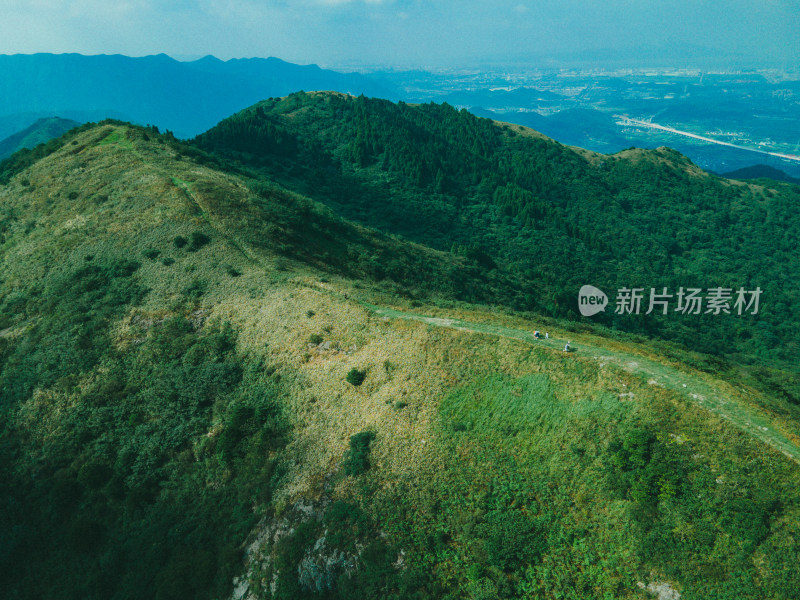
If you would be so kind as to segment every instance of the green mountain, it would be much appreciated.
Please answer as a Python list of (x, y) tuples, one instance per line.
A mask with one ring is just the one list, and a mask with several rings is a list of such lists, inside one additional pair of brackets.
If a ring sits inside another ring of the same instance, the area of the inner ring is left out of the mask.
[[(606, 156), (562, 145), (526, 128), (485, 120), (443, 104), (412, 105), (329, 93), (296, 94), (258, 104), (225, 120), (194, 141), (200, 147), (274, 178), (284, 185), (322, 201), (344, 217), (456, 255), (469, 255), (517, 282), (511, 295), (496, 291), (495, 303), (578, 320), (577, 292), (585, 284), (596, 285), (614, 299), (621, 288), (643, 289), (642, 313), (649, 309), (650, 289), (673, 295), (666, 316), (658, 304), (653, 314), (619, 314), (609, 309), (591, 319), (610, 328), (650, 335), (744, 363), (769, 364), (794, 370), (800, 355), (799, 300), (794, 283), (800, 275), (796, 244), (800, 231), (800, 220), (795, 207), (800, 198), (800, 188), (779, 183), (745, 184), (703, 172), (683, 156), (665, 147), (650, 151), (632, 149)], [(675, 313), (679, 289), (763, 290), (758, 314)]]
[[(443, 224), (441, 200), (484, 168), (483, 158), (498, 152), (497, 174), (512, 173), (504, 147), (539, 148), (556, 171), (529, 175), (542, 185), (540, 208), (550, 244), (581, 241), (568, 211), (582, 177), (605, 172), (594, 160), (521, 129), (511, 130), (444, 107), (384, 107), (413, 115), (418, 161), (400, 167), (413, 148), (379, 166), (369, 137), (326, 151), (338, 134), (316, 111), (340, 109), (341, 136), (352, 130), (346, 107), (356, 100), (329, 96), (295, 96), (294, 119), (321, 127), (315, 138), (290, 137), (281, 120), (267, 121), (273, 152), (262, 155), (265, 176), (148, 129), (112, 122), (83, 126), (0, 164), (0, 588), (8, 598), (642, 598), (679, 592), (681, 598), (791, 598), (796, 595), (800, 512), (800, 410), (777, 384), (669, 343), (490, 305), (498, 298), (515, 299), (513, 255), (494, 254), (487, 235), (444, 252), (344, 220), (328, 207), (285, 187), (316, 189), (332, 205), (339, 184), (349, 181), (363, 221), (396, 218), (406, 237), (433, 233), (421, 219)], [(623, 155), (607, 167), (667, 174), (676, 164), (714, 189), (730, 185), (698, 172), (667, 150)], [(497, 206), (489, 225), (515, 224), (515, 203), (491, 192), (479, 208)], [(442, 140), (464, 134), (447, 116), (475, 133), (428, 164)], [(481, 233), (485, 217), (473, 204), (460, 207)], [(415, 213), (403, 215), (392, 194), (404, 193)], [(574, 168), (562, 197), (545, 196)], [(780, 189), (765, 203), (771, 208), (783, 201)], [(458, 236), (470, 231), (453, 215)], [(374, 190), (374, 212), (362, 194)]]
[(22, 149), (31, 149), (38, 145), (60, 136), (71, 129), (80, 125), (78, 122), (57, 117), (41, 118), (26, 128), (0, 141), (0, 159), (4, 158)]
[[(6, 182), (0, 189), (0, 243), (3, 274), (0, 280), (1, 496), (4, 537), (1, 549), (3, 587), (14, 597), (216, 597), (230, 586), (241, 544), (258, 519), (270, 498), (275, 460), (267, 458), (285, 446), (288, 425), (301, 415), (283, 401), (305, 386), (299, 369), (309, 361), (307, 341), (319, 335), (337, 341), (330, 353), (344, 358), (367, 339), (358, 332), (365, 311), (345, 299), (352, 283), (339, 281), (342, 274), (367, 283), (377, 267), (404, 283), (388, 287), (394, 295), (412, 295), (415, 280), (423, 290), (453, 294), (457, 278), (469, 280), (463, 260), (398, 241), (344, 222), (323, 207), (267, 182), (255, 182), (200, 166), (185, 155), (196, 152), (150, 130), (107, 124), (82, 127), (33, 151), (19, 153), (0, 167)], [(199, 441), (206, 445), (199, 470), (192, 457)], [(244, 485), (227, 486), (231, 477)]]

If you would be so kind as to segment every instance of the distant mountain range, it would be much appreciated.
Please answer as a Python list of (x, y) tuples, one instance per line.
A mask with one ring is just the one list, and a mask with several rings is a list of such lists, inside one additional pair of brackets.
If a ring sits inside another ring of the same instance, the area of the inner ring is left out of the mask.
[(81, 112), (90, 121), (109, 117), (120, 118), (142, 124), (154, 124), (173, 131), (178, 137), (189, 137), (205, 131), (230, 114), (266, 98), (285, 95), (298, 90), (329, 90), (395, 99), (399, 94), (394, 86), (359, 74), (345, 74), (322, 69), (315, 65), (296, 65), (274, 58), (235, 59), (224, 61), (210, 56), (191, 62), (180, 62), (162, 54), (137, 58), (115, 55), (86, 56), (75, 54), (0, 55), (0, 140), (41, 117), (58, 115), (74, 118), (70, 113)]
[[(273, 58), (236, 59), (225, 61), (209, 56), (190, 62), (181, 62), (163, 54), (137, 58), (118, 55), (38, 54), (0, 56), (0, 141), (14, 135), (14, 142), (0, 142), (0, 158), (19, 148), (19, 140), (31, 134), (26, 130), (39, 119), (58, 117), (80, 123), (113, 118), (172, 131), (178, 138), (190, 138), (207, 130), (226, 117), (257, 102), (274, 97), (282, 97), (297, 91), (334, 91), (409, 102), (446, 102), (459, 108), (465, 107), (477, 115), (530, 127), (562, 143), (604, 153), (613, 153), (632, 146), (650, 148), (667, 145), (690, 157), (699, 167), (722, 174), (753, 165), (753, 153), (681, 139), (627, 135), (619, 128), (611, 112), (586, 106), (570, 106), (562, 94), (534, 87), (461, 89), (426, 95), (409, 83), (409, 75), (340, 73), (310, 65), (301, 66)], [(715, 95), (683, 101), (669, 110), (677, 123), (713, 104), (712, 114), (719, 116)], [(800, 176), (797, 165), (762, 155), (758, 160), (795, 178)], [(748, 107), (739, 100), (729, 105), (721, 123), (742, 121)], [(49, 135), (37, 125), (40, 132), (25, 143), (40, 143), (64, 132), (56, 127)], [(422, 81), (421, 88), (436, 88), (430, 74), (421, 73), (413, 75)], [(604, 88), (620, 87), (619, 93), (634, 83), (605, 79)], [(778, 108), (772, 107), (774, 114), (783, 115)]]

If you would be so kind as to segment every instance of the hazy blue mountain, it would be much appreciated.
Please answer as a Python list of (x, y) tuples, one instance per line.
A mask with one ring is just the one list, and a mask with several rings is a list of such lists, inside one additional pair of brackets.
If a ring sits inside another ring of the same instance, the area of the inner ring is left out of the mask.
[(52, 117), (48, 118), (41, 118), (28, 127), (0, 141), (0, 159), (10, 155), (19, 150), (25, 148), (33, 148), (39, 144), (43, 143), (60, 136), (71, 129), (81, 124), (79, 122), (58, 117)]
[(96, 122), (110, 118), (129, 122), (133, 120), (129, 116), (122, 112), (110, 109), (100, 110), (75, 110), (22, 112), (6, 115), (0, 115), (0, 140), (11, 136), (28, 127), (38, 120), (56, 117), (81, 123)]
[(722, 174), (725, 178), (744, 180), (752, 179), (767, 178), (782, 182), (800, 184), (800, 179), (790, 176), (782, 170), (763, 164), (758, 164), (752, 166), (738, 169), (734, 171)]
[(122, 114), (134, 122), (157, 125), (180, 136), (191, 136), (206, 130), (228, 115), (265, 98), (284, 95), (299, 90), (328, 90), (392, 98), (398, 95), (391, 86), (358, 74), (343, 74), (319, 68), (315, 65), (299, 66), (273, 58), (222, 61), (210, 56), (191, 62), (179, 62), (163, 54), (137, 58), (115, 55), (84, 56), (77, 54), (0, 55), (0, 117), (24, 113), (63, 114), (67, 111), (81, 111), (117, 117)]

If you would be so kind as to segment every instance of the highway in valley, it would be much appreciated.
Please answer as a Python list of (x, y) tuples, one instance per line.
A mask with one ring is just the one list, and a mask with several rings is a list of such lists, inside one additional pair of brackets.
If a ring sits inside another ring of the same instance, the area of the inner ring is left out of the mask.
[(614, 115), (614, 118), (618, 119), (617, 124), (623, 126), (630, 126), (651, 128), (715, 144), (754, 152), (792, 161), (800, 162), (800, 156), (794, 155), (767, 151), (751, 147), (731, 143), (711, 138), (646, 121), (638, 119), (634, 119), (623, 115)]

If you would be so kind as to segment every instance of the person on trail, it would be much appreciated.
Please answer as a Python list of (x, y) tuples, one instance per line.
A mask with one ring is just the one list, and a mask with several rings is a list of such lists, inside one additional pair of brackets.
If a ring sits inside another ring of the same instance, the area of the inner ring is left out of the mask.
[(564, 348), (564, 352), (570, 352), (571, 350), (570, 346), (570, 342), (568, 341), (565, 346)]
[(549, 333), (547, 332), (545, 332), (545, 339), (549, 339)]
[(534, 334), (535, 339), (539, 339), (539, 335), (540, 335), (538, 330), (535, 330), (533, 336)]

